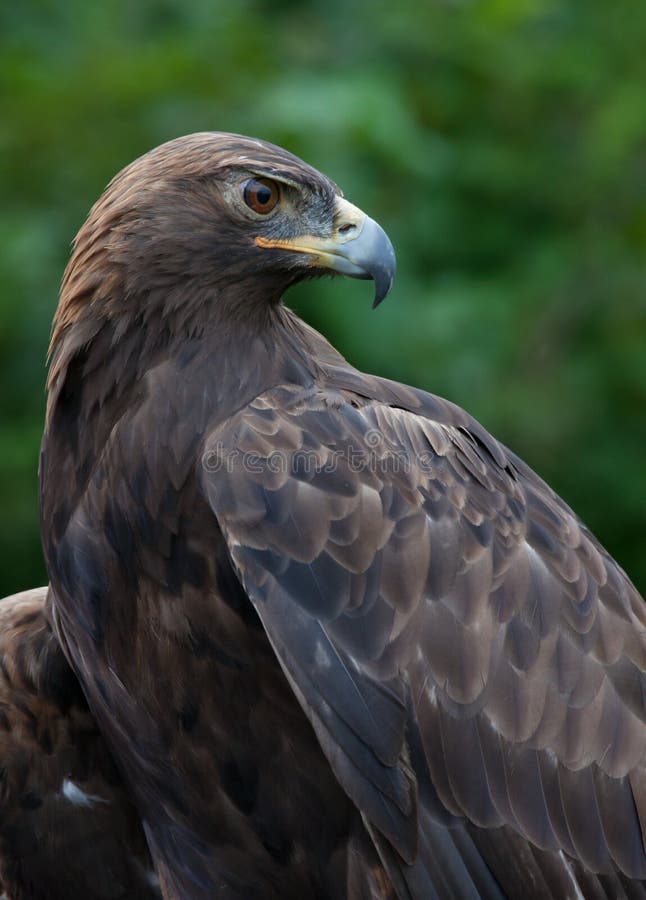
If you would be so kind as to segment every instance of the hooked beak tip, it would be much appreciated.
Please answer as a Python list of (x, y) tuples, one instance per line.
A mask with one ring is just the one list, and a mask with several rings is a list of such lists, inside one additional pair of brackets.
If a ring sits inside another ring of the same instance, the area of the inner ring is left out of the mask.
[(384, 230), (372, 219), (366, 216), (364, 220), (358, 237), (348, 242), (343, 250), (345, 258), (357, 267), (356, 273), (350, 271), (346, 273), (356, 277), (371, 278), (375, 285), (375, 293), (372, 305), (373, 310), (384, 300), (391, 290), (396, 272), (396, 260), (394, 250), (390, 241)]

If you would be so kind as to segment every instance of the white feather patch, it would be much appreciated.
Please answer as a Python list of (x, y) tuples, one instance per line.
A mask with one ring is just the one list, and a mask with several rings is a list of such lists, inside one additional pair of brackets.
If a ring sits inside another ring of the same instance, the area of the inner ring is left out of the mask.
[(76, 806), (85, 807), (90, 807), (97, 803), (109, 803), (109, 801), (97, 795), (89, 794), (82, 790), (79, 786), (69, 779), (65, 778), (62, 783), (61, 792), (64, 797), (71, 803)]

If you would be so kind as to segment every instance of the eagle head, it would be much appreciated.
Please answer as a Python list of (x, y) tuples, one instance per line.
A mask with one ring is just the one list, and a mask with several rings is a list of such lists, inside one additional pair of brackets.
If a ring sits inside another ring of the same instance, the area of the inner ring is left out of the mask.
[(390, 292), (395, 272), (395, 255), (391, 244), (382, 227), (345, 199), (332, 181), (284, 149), (256, 139), (226, 133), (200, 133), (174, 139), (141, 156), (115, 176), (79, 231), (63, 282), (54, 338), (88, 309), (100, 309), (107, 317), (159, 315), (180, 310), (187, 321), (193, 309), (211, 299), (224, 308), (278, 300), (290, 284), (328, 272), (375, 280), (375, 306)]

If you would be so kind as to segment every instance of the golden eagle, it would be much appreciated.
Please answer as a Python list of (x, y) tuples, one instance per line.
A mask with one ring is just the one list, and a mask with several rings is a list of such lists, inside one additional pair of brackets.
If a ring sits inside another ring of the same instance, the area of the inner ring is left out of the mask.
[[(344, 199), (334, 183), (289, 153), (265, 142), (228, 134), (204, 133), (173, 140), (137, 160), (113, 180), (79, 232), (64, 279), (52, 338), (48, 406), (40, 469), (43, 542), (50, 579), (46, 611), (99, 729), (91, 740), (108, 747), (124, 784), (114, 781), (112, 806), (122, 805), (141, 872), (149, 865), (136, 837), (141, 823), (165, 900), (331, 898), (645, 897), (646, 608), (629, 580), (570, 510), (533, 472), (457, 406), (422, 391), (359, 372), (281, 303), (288, 286), (319, 274), (338, 273), (375, 280), (377, 303), (388, 293), (395, 271), (394, 251), (381, 227)], [(23, 886), (15, 897), (59, 896)]]

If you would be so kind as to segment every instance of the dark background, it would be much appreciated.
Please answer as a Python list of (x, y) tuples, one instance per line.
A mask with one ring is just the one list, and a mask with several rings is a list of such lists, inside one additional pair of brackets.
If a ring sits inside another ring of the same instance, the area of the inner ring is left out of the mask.
[(39, 1), (1, 5), (0, 15), (0, 592), (9, 592), (44, 582), (37, 523), (37, 456), (44, 409), (45, 353), (58, 287), (74, 233), (111, 176), (134, 157), (170, 137), (198, 130), (231, 130), (267, 138), (296, 152), (340, 183), (348, 197), (382, 222), (398, 252), (399, 274), (393, 294), (375, 313), (370, 313), (371, 289), (363, 283), (338, 280), (297, 288), (287, 299), (359, 367), (428, 388), (461, 404), (531, 464), (576, 510), (641, 587), (646, 591), (646, 2), (511, 0), (434, 0), (287, 2), (199, 0), (195, 2)]

